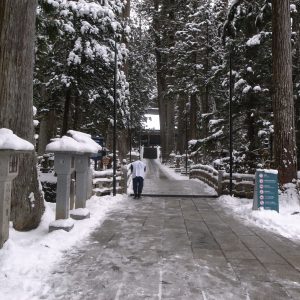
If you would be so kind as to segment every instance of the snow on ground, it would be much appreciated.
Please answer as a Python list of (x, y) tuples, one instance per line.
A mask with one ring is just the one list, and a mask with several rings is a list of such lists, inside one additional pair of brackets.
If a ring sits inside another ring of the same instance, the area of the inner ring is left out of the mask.
[(118, 195), (115, 197), (110, 196), (98, 197), (94, 196), (86, 203), (91, 215), (89, 219), (75, 221), (75, 227), (69, 232), (59, 230), (49, 233), (48, 232), (49, 223), (55, 219), (55, 204), (50, 203), (46, 203), (46, 210), (44, 214), (40, 225), (37, 229), (27, 232), (19, 232), (10, 227), (10, 238), (0, 250), (0, 299), (11, 300), (32, 300), (31, 295), (43, 288), (43, 279), (47, 278), (52, 266), (60, 260), (65, 252), (71, 249), (78, 242), (88, 236), (93, 229), (101, 224), (105, 219), (107, 214), (118, 207), (119, 207), (124, 195)]
[(279, 212), (271, 210), (252, 210), (253, 201), (252, 199), (238, 198), (225, 195), (218, 198), (219, 204), (236, 217), (248, 224), (256, 226), (274, 232), (291, 239), (298, 240), (300, 239), (300, 211), (299, 196), (293, 185), (290, 185), (284, 194), (279, 195)]
[[(118, 195), (115, 197), (110, 196), (98, 197), (93, 197), (87, 201), (87, 207), (91, 213), (91, 218), (75, 222), (75, 227), (69, 232), (58, 230), (48, 234), (48, 226), (54, 219), (55, 204), (51, 203), (46, 203), (46, 211), (38, 228), (28, 232), (18, 232), (10, 227), (10, 238), (0, 250), (0, 299), (11, 300), (32, 300), (31, 295), (35, 294), (43, 289), (43, 283), (47, 279), (52, 268), (63, 256), (65, 252), (70, 250), (76, 244), (88, 236), (93, 229), (100, 225), (111, 211), (120, 207), (123, 198), (128, 196)], [(227, 196), (223, 196), (217, 199), (218, 203), (234, 216), (240, 218), (243, 222), (273, 231), (287, 237), (294, 239), (300, 239), (300, 214), (292, 214), (296, 212), (300, 212), (299, 196), (291, 184), (285, 194), (280, 195), (279, 214), (275, 211), (252, 211), (252, 199), (243, 199)], [(173, 170), (161, 164), (162, 170), (176, 180), (189, 180), (186, 176), (177, 173)], [(201, 182), (209, 193), (214, 193), (213, 189)], [(132, 189), (132, 184), (129, 188), (129, 193)], [(156, 163), (160, 163), (158, 159)]]

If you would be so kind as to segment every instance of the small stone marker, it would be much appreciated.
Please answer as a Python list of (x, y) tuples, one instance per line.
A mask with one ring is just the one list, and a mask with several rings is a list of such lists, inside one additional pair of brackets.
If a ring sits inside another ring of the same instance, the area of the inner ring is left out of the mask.
[(278, 190), (278, 170), (262, 170), (258, 169), (257, 171), (256, 169), (255, 180), (254, 198), (253, 205), (253, 210), (257, 210), (261, 208), (268, 210), (275, 210), (279, 213)]

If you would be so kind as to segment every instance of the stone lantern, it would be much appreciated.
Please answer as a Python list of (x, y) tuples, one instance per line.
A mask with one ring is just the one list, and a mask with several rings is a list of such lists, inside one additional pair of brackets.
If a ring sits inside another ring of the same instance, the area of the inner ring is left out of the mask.
[(2, 248), (4, 243), (8, 240), (9, 236), (10, 206), (11, 208), (11, 185), (14, 178), (18, 175), (19, 161), (19, 154), (26, 153), (33, 151), (34, 147), (32, 144), (20, 138), (13, 134), (11, 130), (5, 128), (1, 128), (0, 131), (0, 248)]
[[(90, 190), (89, 187), (89, 183), (92, 184), (90, 176), (90, 155), (96, 153), (101, 150), (101, 146), (94, 142), (89, 135), (79, 132), (71, 130), (67, 132), (73, 137), (65, 136), (61, 138), (53, 140), (46, 148), (46, 152), (51, 152), (55, 153), (54, 166), (57, 176), (56, 214), (56, 221), (52, 222), (49, 227), (49, 232), (60, 228), (66, 231), (70, 231), (75, 224), (69, 219), (69, 215), (75, 220), (87, 218), (91, 215), (85, 207), (87, 198), (88, 199)], [(72, 210), (70, 215), (70, 192), (71, 174), (76, 171), (76, 182), (75, 193), (76, 197), (75, 204), (75, 210)]]
[(102, 147), (92, 139), (90, 135), (80, 132), (72, 130), (69, 130), (68, 133), (74, 140), (81, 144), (81, 152), (75, 156), (76, 187), (76, 195), (75, 210), (71, 212), (71, 217), (75, 219), (79, 219), (88, 218), (90, 215), (86, 207), (86, 201), (92, 194), (92, 171), (90, 167), (90, 157), (102, 150)]
[(181, 161), (182, 157), (178, 151), (175, 157), (175, 170), (176, 172), (180, 172), (181, 171), (180, 168)]
[(175, 167), (175, 157), (176, 155), (174, 151), (172, 151), (169, 155), (170, 161), (169, 159), (170, 165), (170, 167), (173, 168)]

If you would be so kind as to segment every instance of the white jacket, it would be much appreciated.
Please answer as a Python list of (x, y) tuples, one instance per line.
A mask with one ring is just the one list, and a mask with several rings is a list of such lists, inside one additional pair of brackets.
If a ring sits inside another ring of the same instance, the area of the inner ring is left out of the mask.
[(138, 160), (134, 162), (131, 165), (132, 174), (132, 178), (139, 177), (140, 177), (144, 178), (146, 169), (146, 166), (142, 161)]

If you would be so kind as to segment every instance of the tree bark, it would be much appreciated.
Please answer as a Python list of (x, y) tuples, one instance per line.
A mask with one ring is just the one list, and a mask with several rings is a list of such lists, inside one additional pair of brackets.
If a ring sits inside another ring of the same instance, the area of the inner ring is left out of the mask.
[(155, 54), (156, 54), (157, 74), (157, 94), (159, 111), (160, 123), (160, 134), (161, 138), (162, 158), (165, 162), (168, 158), (166, 139), (166, 107), (164, 101), (164, 93), (166, 90), (166, 79), (165, 74), (163, 69), (162, 56), (160, 49), (162, 46), (160, 35), (160, 20), (158, 16), (160, 4), (160, 0), (153, 0), (154, 6), (155, 14), (153, 18), (153, 27), (155, 31), (155, 45), (156, 49)]
[(62, 130), (61, 134), (62, 136), (65, 135), (70, 128), (70, 119), (71, 105), (72, 101), (71, 96), (71, 90), (69, 89), (67, 89), (65, 97), (64, 109), (63, 122)]
[[(293, 67), (294, 67), (293, 75), (293, 79), (294, 87), (300, 80), (300, 17), (299, 13), (300, 9), (300, 4), (298, 1), (296, 4), (296, 8), (297, 12), (292, 15), (293, 24), (292, 29), (293, 32), (296, 32), (296, 41), (294, 45)], [(300, 97), (298, 93), (296, 87), (296, 91), (294, 91), (294, 101), (295, 111), (296, 141), (297, 149), (300, 149)], [(297, 154), (297, 166), (299, 166), (300, 162), (300, 151), (298, 151)]]
[(184, 93), (180, 93), (178, 98), (177, 105), (178, 109), (177, 114), (177, 129), (176, 148), (176, 152), (178, 151), (182, 154), (184, 153), (185, 149), (185, 138), (186, 132), (185, 134), (186, 124), (186, 119), (185, 112), (186, 104), (188, 101), (187, 97)]
[[(0, 1), (0, 108), (0, 127), (5, 127), (11, 129), (16, 134), (22, 138), (34, 143), (33, 112), (33, 75), (35, 27), (35, 15), (37, 2), (34, 0), (24, 0), (20, 1), (6, 0)], [(36, 158), (34, 153), (21, 156), (19, 170), (19, 174), (13, 182), (11, 219), (14, 227), (18, 230), (29, 230), (37, 227), (39, 223), (44, 210), (44, 203), (37, 179)]]
[(171, 62), (170, 55), (166, 49), (168, 49), (175, 44), (174, 43), (175, 28), (170, 24), (174, 24), (174, 14), (173, 7), (174, 1), (164, 0), (163, 1), (157, 0), (153, 0), (154, 8), (155, 11), (153, 21), (153, 28), (155, 32), (156, 59), (157, 67), (157, 85), (158, 101), (160, 120), (160, 129), (162, 152), (162, 158), (165, 162), (169, 157), (169, 155), (175, 146), (175, 130), (174, 103), (173, 99), (174, 95), (167, 95), (168, 87), (167, 76), (171, 74), (169, 67)]
[(38, 144), (38, 155), (43, 155), (45, 152), (46, 147), (50, 140), (56, 136), (57, 132), (57, 119), (56, 110), (52, 109), (44, 113), (42, 118), (40, 122), (40, 126)]
[(73, 126), (73, 130), (77, 130), (80, 131), (81, 124), (82, 110), (82, 103), (81, 98), (79, 94), (78, 93), (75, 97), (74, 104), (74, 113)]
[(273, 65), (273, 93), (274, 129), (274, 139), (275, 161), (277, 165), (279, 173), (279, 180), (280, 184), (284, 184), (290, 182), (296, 177), (297, 173), (296, 147), (295, 134), (294, 108), (293, 95), (292, 72), (291, 35), (290, 8), (290, 1), (272, 0), (272, 34), (273, 39), (272, 43)]
[(190, 134), (189, 138), (192, 139), (197, 139), (197, 113), (198, 109), (197, 98), (197, 94), (195, 93), (191, 95), (190, 102), (190, 108), (189, 112), (190, 120), (190, 127), (189, 125), (190, 130)]

